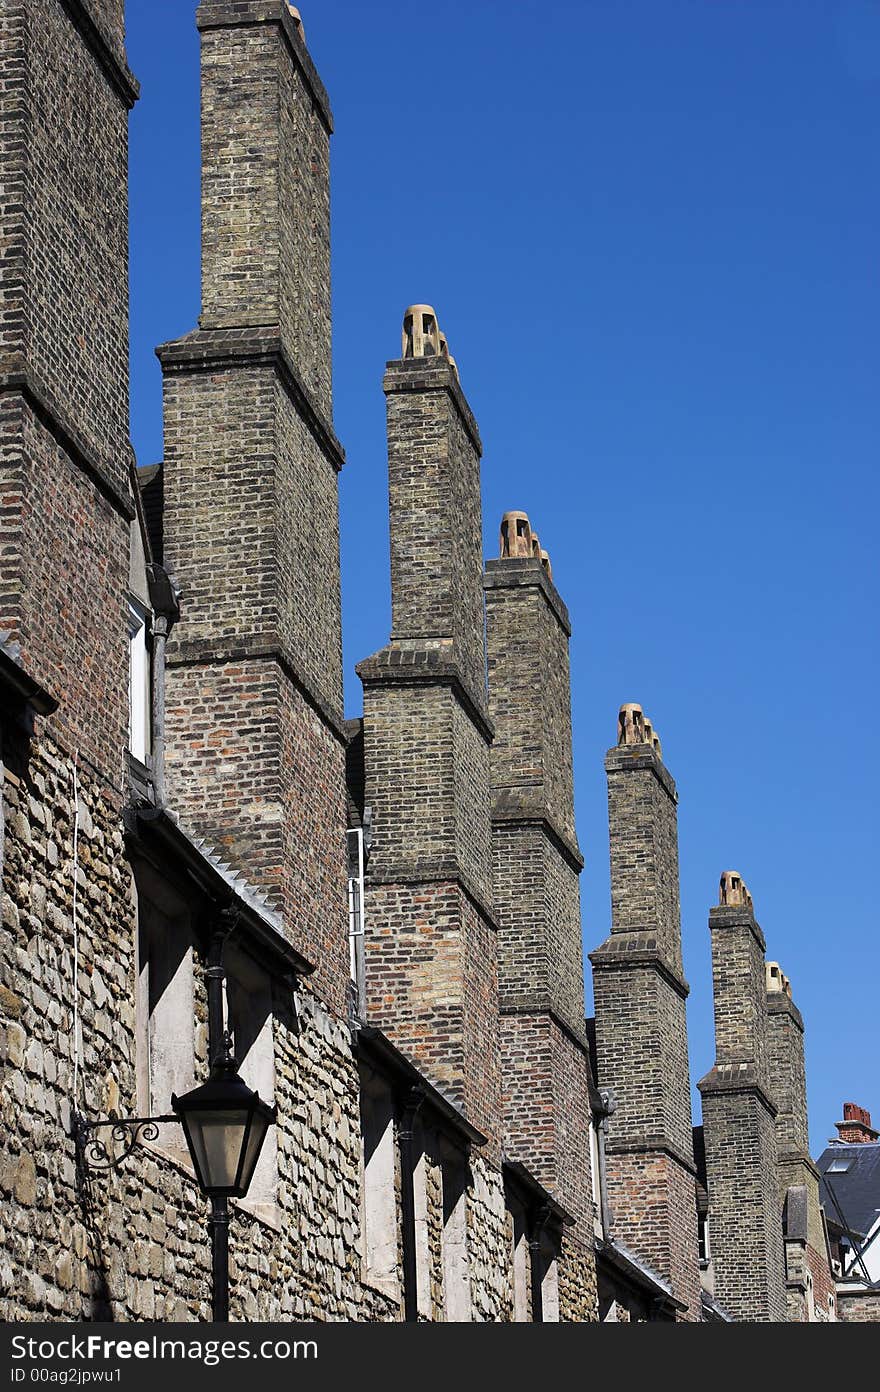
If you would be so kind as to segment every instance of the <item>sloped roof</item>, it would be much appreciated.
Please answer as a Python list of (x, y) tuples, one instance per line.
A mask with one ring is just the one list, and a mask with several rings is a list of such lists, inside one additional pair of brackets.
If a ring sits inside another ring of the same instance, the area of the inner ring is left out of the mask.
[[(838, 1223), (838, 1215), (828, 1188), (828, 1182), (851, 1230), (862, 1238), (869, 1233), (876, 1222), (880, 1208), (880, 1141), (852, 1144), (840, 1143), (829, 1146), (816, 1161), (820, 1174), (820, 1199), (831, 1222)], [(848, 1168), (828, 1172), (833, 1162), (846, 1163)]]

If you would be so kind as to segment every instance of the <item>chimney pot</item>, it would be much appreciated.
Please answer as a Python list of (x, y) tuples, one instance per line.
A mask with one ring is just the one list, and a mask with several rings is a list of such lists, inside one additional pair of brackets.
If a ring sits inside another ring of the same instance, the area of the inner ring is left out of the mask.
[(634, 703), (625, 703), (619, 708), (618, 723), (618, 745), (629, 745), (642, 744), (646, 742), (645, 727), (645, 719), (641, 705)]
[(304, 25), (299, 10), (294, 5), (290, 4), (288, 0), (287, 8), (299, 32), (299, 36), (305, 43)]
[(439, 329), (436, 313), (432, 306), (425, 304), (417, 304), (411, 306), (406, 310), (403, 323), (402, 344), (402, 358), (441, 356), (441, 337), (446, 349), (446, 355), (448, 359), (448, 344)]
[(856, 1104), (849, 1102), (843, 1105), (843, 1121), (835, 1124), (838, 1131), (840, 1140), (847, 1143), (868, 1143), (877, 1141), (880, 1134), (871, 1124), (871, 1113), (866, 1109)]
[(500, 554), (501, 558), (512, 557), (530, 557), (533, 553), (531, 525), (527, 513), (518, 511), (510, 511), (503, 514), (500, 530)]
[(722, 873), (720, 879), (719, 906), (744, 906), (751, 910), (753, 906), (752, 898), (742, 877), (738, 872), (729, 870)]

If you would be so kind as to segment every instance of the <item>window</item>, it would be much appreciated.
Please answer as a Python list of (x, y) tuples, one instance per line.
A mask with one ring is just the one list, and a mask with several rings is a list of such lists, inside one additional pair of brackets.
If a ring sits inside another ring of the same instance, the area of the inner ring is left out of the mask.
[(150, 665), (147, 643), (147, 631), (149, 611), (142, 603), (130, 595), (128, 605), (130, 662), (129, 677), (129, 748), (131, 755), (141, 763), (146, 765), (150, 752), (150, 716), (151, 694)]
[(708, 1267), (711, 1255), (708, 1214), (698, 1214), (698, 1255), (701, 1268)]
[(391, 1090), (379, 1076), (362, 1069), (360, 1099), (362, 1150), (361, 1250), (363, 1279), (395, 1299), (401, 1298), (398, 1272), (398, 1227), (393, 1104)]
[(541, 1292), (542, 1300), (543, 1322), (559, 1322), (559, 1287), (558, 1276), (559, 1234), (545, 1228), (541, 1234), (540, 1248), (542, 1268)]
[(511, 1253), (513, 1292), (513, 1322), (529, 1322), (531, 1317), (530, 1312), (530, 1261), (526, 1215), (523, 1205), (507, 1191), (506, 1203), (511, 1244)]
[[(241, 1077), (265, 1102), (274, 1102), (275, 1083), (274, 1035), (271, 979), (250, 956), (228, 945), (225, 951), (227, 1020)], [(273, 1126), (268, 1130), (247, 1197), (248, 1204), (257, 1209), (274, 1209), (277, 1203), (278, 1168), (277, 1127)]]
[[(195, 1085), (194, 1032), (193, 950), (188, 914), (167, 894), (157, 903), (140, 894), (138, 904), (138, 976), (136, 1002), (137, 1077), (138, 1108), (141, 1115), (161, 1115), (171, 1112), (171, 1095), (184, 1093)], [(162, 1126), (159, 1139), (162, 1145), (184, 1156), (187, 1152), (180, 1128)]]
[(350, 970), (355, 1019), (365, 1020), (364, 927), (364, 880), (365, 856), (364, 833), (360, 827), (347, 831)]
[(441, 1159), (443, 1214), (442, 1241), (442, 1258), (444, 1313), (447, 1322), (469, 1322), (472, 1318), (472, 1311), (467, 1233), (467, 1196), (470, 1173), (466, 1157), (451, 1147), (444, 1147)]

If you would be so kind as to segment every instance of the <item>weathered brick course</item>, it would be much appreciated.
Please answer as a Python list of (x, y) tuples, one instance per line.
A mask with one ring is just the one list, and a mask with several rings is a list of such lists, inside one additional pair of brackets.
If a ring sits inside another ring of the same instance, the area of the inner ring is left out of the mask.
[(317, 965), (316, 988), (340, 1015), (346, 1008), (348, 967), (344, 842), (345, 812), (337, 473), (343, 456), (332, 430), (330, 384), (328, 111), (322, 89), (285, 4), (201, 4), (203, 171), (203, 310), (198, 331), (159, 350), (165, 378), (164, 559), (182, 589), (182, 615), (168, 648), (167, 770), (169, 794), (193, 826), (275, 899), (298, 949)]
[(786, 1319), (785, 1282), (776, 1128), (777, 1108), (771, 1096), (767, 1032), (765, 938), (748, 904), (714, 906), (710, 911), (717, 1064), (699, 1083), (702, 1100), (715, 1297), (735, 1320), (778, 1321)]
[(583, 957), (578, 879), (582, 864), (574, 826), (568, 614), (539, 559), (506, 557), (488, 562), (484, 576), (490, 714), (495, 730), (491, 756), (493, 870), (498, 933), (498, 961), (505, 1143), (509, 1156), (522, 1161), (575, 1219), (575, 1227), (566, 1231), (559, 1262), (561, 1318), (595, 1318), (594, 1212), (590, 1155), (590, 1059), (584, 1028)]
[(608, 1185), (615, 1230), (624, 1242), (671, 1284), (674, 1294), (687, 1305), (684, 1319), (701, 1319), (695, 1187), (685, 1004), (689, 988), (682, 975), (675, 784), (657, 752), (645, 743), (615, 747), (606, 754), (611, 854), (612, 916), (611, 935), (590, 957), (593, 969), (597, 1063), (600, 1086), (612, 1090), (617, 1108), (610, 1119), (607, 1149)]

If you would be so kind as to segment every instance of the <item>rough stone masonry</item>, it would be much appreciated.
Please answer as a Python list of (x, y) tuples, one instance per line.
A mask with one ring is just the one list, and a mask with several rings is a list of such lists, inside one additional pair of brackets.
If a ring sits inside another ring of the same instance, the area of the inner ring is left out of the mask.
[(200, 1321), (210, 1317), (211, 1269), (205, 1205), (176, 1122), (133, 1136), (125, 1119), (168, 1114), (172, 1099), (205, 1078), (221, 1047), (207, 985), (222, 982), (222, 1017), (245, 1081), (278, 1107), (249, 1192), (232, 1210), (230, 1297), (232, 1320), (548, 1321), (811, 1318), (830, 1280), (814, 1175), (806, 1149), (802, 1022), (789, 994), (764, 978), (763, 936), (732, 880), (712, 918), (718, 1064), (703, 1084), (708, 1216), (716, 1301), (701, 1292), (678, 895), (677, 791), (640, 707), (622, 708), (618, 744), (607, 755), (612, 870), (612, 933), (593, 955), (596, 1053), (584, 1020), (578, 845), (574, 816), (568, 614), (525, 513), (505, 515), (500, 556), (483, 567), (479, 430), (433, 308), (415, 304), (405, 313), (400, 356), (386, 364), (392, 623), (388, 645), (361, 664), (363, 720), (343, 720), (338, 482), (345, 455), (332, 427), (329, 160), (332, 114), (297, 12), (283, 0), (205, 0), (193, 9), (201, 50), (202, 309), (193, 331), (162, 346), (165, 458), (138, 475), (129, 441), (127, 116), (139, 93), (125, 57), (123, 0), (0, 0), (2, 300), (0, 323), (0, 718), (2, 921), (0, 928), (0, 1318)]

